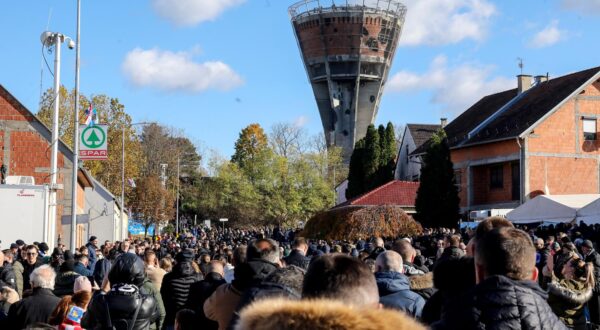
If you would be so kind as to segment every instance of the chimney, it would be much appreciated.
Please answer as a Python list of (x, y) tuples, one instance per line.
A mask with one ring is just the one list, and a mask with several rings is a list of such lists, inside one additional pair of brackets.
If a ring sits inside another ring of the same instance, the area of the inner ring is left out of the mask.
[(441, 124), (441, 128), (445, 128), (445, 127), (447, 124), (447, 118), (440, 118)]
[(536, 85), (548, 81), (548, 76), (546, 75), (536, 75), (534, 78), (535, 83)]
[(530, 75), (524, 75), (522, 74), (517, 76), (518, 82), (518, 94), (520, 94), (526, 91), (531, 87), (532, 83), (532, 76)]

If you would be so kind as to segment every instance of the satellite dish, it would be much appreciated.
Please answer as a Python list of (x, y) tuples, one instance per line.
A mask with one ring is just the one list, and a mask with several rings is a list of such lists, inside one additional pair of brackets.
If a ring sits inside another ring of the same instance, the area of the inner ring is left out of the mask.
[(41, 34), (40, 39), (43, 45), (45, 46), (49, 46), (52, 44), (53, 40), (53, 33), (49, 31), (46, 31)]

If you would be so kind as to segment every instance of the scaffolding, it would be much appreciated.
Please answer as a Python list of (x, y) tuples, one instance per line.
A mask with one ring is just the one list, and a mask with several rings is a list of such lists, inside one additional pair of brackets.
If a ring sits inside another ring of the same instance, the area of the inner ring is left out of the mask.
[(362, 11), (383, 12), (401, 17), (405, 16), (407, 10), (406, 6), (397, 0), (302, 0), (290, 6), (288, 10), (289, 15), (293, 20), (301, 17), (318, 13), (342, 11)]

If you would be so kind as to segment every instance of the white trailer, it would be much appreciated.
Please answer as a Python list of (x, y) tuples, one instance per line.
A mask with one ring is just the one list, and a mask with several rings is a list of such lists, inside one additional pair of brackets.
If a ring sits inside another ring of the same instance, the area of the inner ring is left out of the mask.
[(40, 242), (46, 242), (50, 248), (50, 252), (54, 247), (56, 237), (56, 226), (49, 223), (48, 205), (49, 201), (49, 190), (47, 185), (0, 185), (0, 239), (2, 242), (2, 248), (8, 248), (10, 244), (20, 238), (28, 244), (30, 244), (35, 241)]

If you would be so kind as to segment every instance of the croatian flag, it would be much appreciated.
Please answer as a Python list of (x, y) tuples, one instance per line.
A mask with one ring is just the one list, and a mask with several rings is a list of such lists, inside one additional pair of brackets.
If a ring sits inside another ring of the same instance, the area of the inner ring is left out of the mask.
[(97, 121), (97, 112), (92, 103), (90, 103), (89, 107), (85, 112), (86, 117), (85, 124), (85, 125), (90, 126), (94, 126)]

